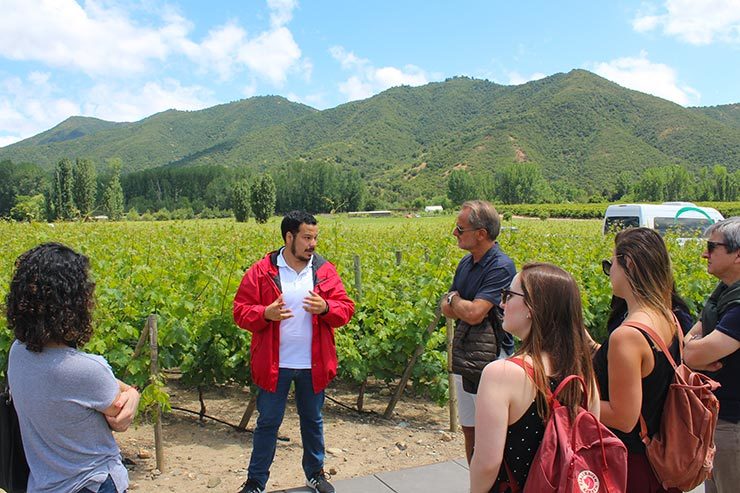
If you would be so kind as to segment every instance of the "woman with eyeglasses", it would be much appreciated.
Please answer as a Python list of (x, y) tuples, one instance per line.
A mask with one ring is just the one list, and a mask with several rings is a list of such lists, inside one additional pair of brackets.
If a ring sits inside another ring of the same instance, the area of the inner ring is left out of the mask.
[(628, 451), (628, 472), (627, 491), (636, 493), (677, 492), (677, 489), (664, 490), (652, 470), (645, 453), (645, 446), (640, 438), (640, 415), (645, 419), (648, 437), (658, 431), (663, 405), (674, 370), (667, 358), (652, 342), (648, 335), (631, 323), (646, 325), (659, 335), (669, 349), (675, 361), (679, 359), (678, 333), (677, 322), (672, 310), (673, 279), (669, 255), (662, 237), (651, 228), (631, 228), (617, 233), (612, 258), (602, 262), (603, 270), (609, 275), (614, 296), (624, 299), (627, 306), (626, 319), (609, 334), (607, 341), (596, 350), (593, 360), (602, 400), (600, 407), (601, 421), (623, 441)]
[[(486, 366), (482, 374), (476, 405), (476, 445), (470, 467), (470, 489), (472, 493), (511, 491), (511, 478), (523, 489), (533, 459), (541, 442), (549, 412), (546, 397), (548, 390), (552, 391), (563, 378), (569, 375), (579, 375), (589, 384), (590, 410), (598, 417), (599, 401), (583, 323), (581, 299), (577, 284), (571, 275), (555, 265), (543, 263), (524, 264), (521, 272), (514, 277), (510, 289), (502, 291), (503, 329), (522, 340), (520, 350), (514, 355), (533, 367), (534, 379), (530, 378), (521, 366), (509, 360), (498, 360)], [(582, 403), (582, 389), (579, 384), (567, 385), (559, 399), (562, 404), (573, 410)], [(513, 478), (508, 477), (507, 469), (512, 472)]]

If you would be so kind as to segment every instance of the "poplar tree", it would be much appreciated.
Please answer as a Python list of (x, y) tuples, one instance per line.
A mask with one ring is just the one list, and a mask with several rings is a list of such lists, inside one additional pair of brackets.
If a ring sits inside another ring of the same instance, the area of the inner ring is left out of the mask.
[(58, 162), (53, 176), (51, 197), (53, 206), (53, 219), (70, 220), (76, 216), (76, 211), (74, 203), (73, 184), (73, 165), (70, 159), (64, 158)]
[(252, 208), (255, 218), (258, 223), (266, 223), (269, 218), (274, 214), (276, 201), (276, 190), (274, 182), (272, 178), (269, 174), (263, 174), (252, 187), (251, 192), (251, 202)]
[(103, 207), (106, 213), (111, 220), (119, 220), (123, 217), (124, 211), (124, 198), (123, 191), (120, 180), (120, 162), (112, 162), (112, 176), (103, 196)]
[(247, 183), (243, 181), (239, 181), (235, 185), (232, 191), (232, 209), (237, 222), (245, 222), (249, 219), (250, 213), (250, 192)]
[(91, 215), (95, 207), (96, 187), (96, 172), (94, 163), (88, 159), (83, 159), (77, 158), (74, 170), (74, 201), (81, 217), (86, 218)]

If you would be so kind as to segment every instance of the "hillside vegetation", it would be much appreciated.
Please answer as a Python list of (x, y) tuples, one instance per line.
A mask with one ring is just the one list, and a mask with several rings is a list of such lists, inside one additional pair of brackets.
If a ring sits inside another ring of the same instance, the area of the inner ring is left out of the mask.
[(700, 167), (722, 165), (732, 172), (740, 168), (740, 121), (738, 105), (703, 108), (684, 108), (668, 101), (621, 87), (587, 71), (575, 70), (517, 86), (504, 86), (482, 80), (459, 77), (419, 87), (396, 87), (364, 100), (321, 111), (277, 97), (258, 97), (191, 112), (168, 110), (135, 123), (116, 124), (88, 118), (72, 117), (53, 129), (0, 150), (0, 161), (33, 162), (49, 171), (61, 158), (89, 158), (103, 166), (110, 158), (121, 158), (123, 173), (159, 167), (219, 166), (261, 172), (291, 162), (327, 162), (357, 171), (374, 194), (387, 194), (388, 201), (443, 194), (452, 169), (466, 170), (475, 177), (488, 176), (504, 165), (527, 162), (539, 165), (547, 181), (561, 180), (594, 194), (612, 188), (616, 173), (624, 171), (639, 175), (645, 168), (680, 165), (695, 173)]

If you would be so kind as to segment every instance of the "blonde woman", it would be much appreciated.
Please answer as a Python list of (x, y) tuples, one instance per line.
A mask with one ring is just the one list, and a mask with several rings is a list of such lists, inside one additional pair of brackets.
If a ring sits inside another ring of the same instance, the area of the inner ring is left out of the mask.
[(640, 438), (639, 417), (644, 416), (649, 437), (658, 430), (664, 402), (673, 373), (673, 369), (667, 358), (652, 342), (647, 334), (630, 324), (634, 322), (648, 326), (662, 338), (675, 360), (679, 361), (679, 352), (677, 323), (671, 309), (671, 299), (673, 280), (669, 255), (662, 237), (650, 228), (635, 228), (621, 231), (615, 238), (615, 247), (611, 259), (602, 263), (603, 270), (610, 278), (613, 294), (625, 300), (627, 305), (627, 318), (610, 333), (606, 342), (597, 349), (593, 360), (602, 400), (600, 405), (601, 421), (623, 441), (628, 450), (628, 492), (653, 493), (678, 490), (663, 490), (648, 462), (644, 445)]

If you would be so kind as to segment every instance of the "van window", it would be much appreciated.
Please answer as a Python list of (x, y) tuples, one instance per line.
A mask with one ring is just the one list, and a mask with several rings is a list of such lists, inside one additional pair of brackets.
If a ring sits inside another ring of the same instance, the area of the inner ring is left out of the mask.
[(671, 217), (654, 217), (654, 227), (661, 235), (665, 235), (668, 231), (679, 234), (686, 234), (693, 235), (702, 233), (706, 228), (714, 224), (713, 220), (705, 218), (687, 218), (681, 217), (677, 218)]
[(605, 218), (604, 229), (604, 234), (610, 232), (614, 232), (631, 227), (639, 227), (640, 225), (638, 216), (610, 216)]

